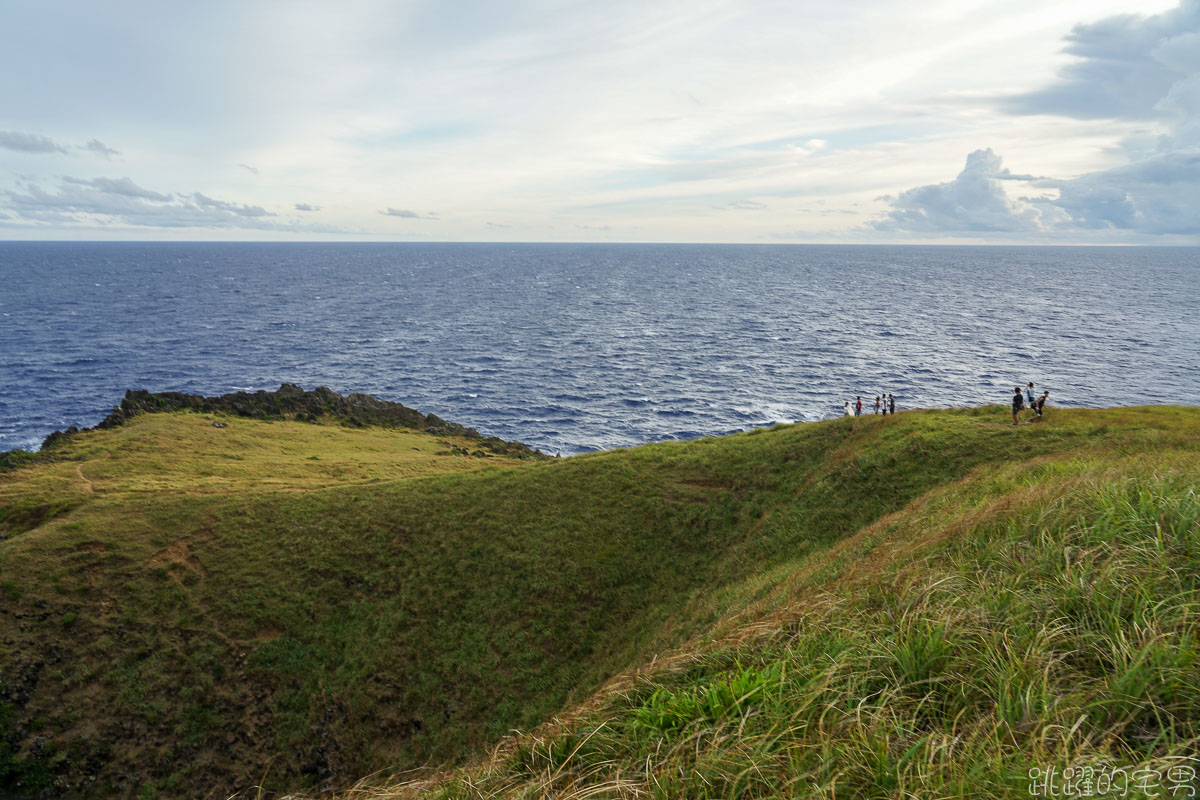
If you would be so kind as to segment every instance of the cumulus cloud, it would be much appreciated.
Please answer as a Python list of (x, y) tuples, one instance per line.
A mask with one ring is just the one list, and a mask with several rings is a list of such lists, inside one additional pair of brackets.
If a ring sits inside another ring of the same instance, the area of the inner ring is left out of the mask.
[(294, 206), (295, 210), (305, 212), (319, 212), (322, 208), (319, 206), (307, 203), (295, 203)]
[(35, 134), (13, 131), (0, 131), (0, 147), (11, 150), (29, 153), (68, 153), (67, 149), (47, 137)]
[(165, 194), (140, 187), (128, 178), (99, 178), (89, 180), (64, 177), (57, 191), (48, 191), (36, 183), (28, 183), (19, 189), (1, 193), (3, 206), (25, 222), (79, 225), (103, 225), (120, 224), (136, 226), (170, 228), (245, 228), (280, 230), (288, 228), (270, 219), (275, 216), (261, 207), (233, 203), (212, 198), (198, 192), (187, 194)]
[(1096, 230), (1108, 229), (1158, 235), (1165, 234), (1188, 235), (1200, 234), (1200, 148), (1164, 152), (1118, 168), (1087, 174), (1071, 180), (1045, 182), (1059, 191), (1058, 196), (1034, 201), (1039, 206), (1060, 213), (1058, 228)]
[(873, 222), (871, 226), (884, 231), (906, 231), (924, 233), (1001, 232), (1031, 231), (1040, 229), (1041, 212), (1027, 202), (1010, 200), (1000, 182), (1013, 176), (1003, 167), (1001, 158), (990, 149), (973, 151), (967, 158), (965, 167), (953, 181), (909, 189), (896, 197), (885, 197), (891, 204), (891, 208), (884, 218)]
[[(1067, 234), (1102, 230), (1151, 235), (1200, 235), (1200, 149), (1167, 151), (1124, 166), (1067, 179), (1018, 177), (1001, 168), (1000, 158), (990, 150), (979, 150), (968, 156), (967, 166), (953, 181), (913, 188), (895, 197), (883, 197), (891, 206), (883, 217), (870, 223), (876, 230), (930, 234), (1031, 233)], [(1047, 195), (1010, 199), (1003, 190), (1001, 180), (1029, 180), (1033, 188), (1049, 190)]]
[[(1200, 0), (1183, 0), (1179, 7), (1154, 16), (1117, 16), (1072, 29), (1066, 50), (1078, 59), (1064, 70), (1054, 85), (1008, 101), (1008, 109), (1019, 114), (1055, 114), (1077, 118), (1105, 118), (1154, 121), (1159, 127), (1158, 135), (1130, 137), (1121, 143), (1128, 160), (1127, 164), (1070, 178), (1041, 177), (1008, 173), (991, 150), (972, 152), (964, 170), (954, 181), (911, 189), (887, 200), (891, 208), (871, 225), (880, 230), (947, 234), (988, 231), (1071, 233), (1109, 231), (1133, 236), (1200, 235)], [(1000, 184), (1005, 180), (1026, 181), (1044, 194), (1010, 200)]]
[(108, 146), (96, 139), (90, 139), (86, 145), (80, 146), (80, 148), (91, 152), (107, 160), (111, 160), (112, 157), (121, 155), (119, 151)]

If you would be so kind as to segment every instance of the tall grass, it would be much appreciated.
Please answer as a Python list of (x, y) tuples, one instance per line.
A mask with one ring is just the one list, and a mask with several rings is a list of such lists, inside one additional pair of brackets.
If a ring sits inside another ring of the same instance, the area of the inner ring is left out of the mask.
[[(1126, 460), (1121, 472), (1097, 481), (1070, 477), (1038, 498), (948, 539), (931, 538), (927, 529), (897, 525), (889, 535), (912, 547), (881, 573), (805, 585), (808, 598), (731, 648), (697, 648), (683, 661), (608, 698), (603, 707), (557, 735), (525, 737), (512, 753), (437, 783), (360, 787), (360, 796), (753, 798), (790, 797), (1030, 797), (1036, 770), (1117, 767), (1159, 776), (1158, 793), (1171, 792), (1166, 771), (1200, 752), (1200, 497), (1194, 461), (1163, 461), (1152, 471)], [(969, 503), (970, 490), (961, 486), (954, 499)], [(1196, 788), (1180, 782), (1174, 794)]]

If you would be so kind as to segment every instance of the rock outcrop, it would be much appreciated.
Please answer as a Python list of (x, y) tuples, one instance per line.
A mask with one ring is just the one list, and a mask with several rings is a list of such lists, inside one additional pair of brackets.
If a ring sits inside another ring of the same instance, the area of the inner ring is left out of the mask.
[[(459, 436), (478, 441), (478, 447), (491, 453), (520, 458), (547, 458), (545, 454), (522, 443), (505, 441), (497, 437), (485, 437), (475, 429), (446, 421), (432, 414), (425, 414), (399, 403), (381, 400), (367, 394), (355, 393), (343, 396), (324, 386), (308, 391), (297, 385), (284, 383), (276, 391), (236, 392), (212, 398), (177, 392), (154, 393), (144, 390), (128, 390), (119, 405), (95, 427), (99, 429), (113, 428), (140, 414), (189, 410), (204, 413), (222, 414), (266, 420), (298, 420), (317, 423), (328, 419), (356, 427), (408, 428), (439, 435)], [(35, 456), (19, 449), (0, 454), (0, 469), (16, 467), (31, 460)], [(73, 426), (65, 431), (54, 431), (43, 442), (42, 451), (48, 453), (81, 431)]]

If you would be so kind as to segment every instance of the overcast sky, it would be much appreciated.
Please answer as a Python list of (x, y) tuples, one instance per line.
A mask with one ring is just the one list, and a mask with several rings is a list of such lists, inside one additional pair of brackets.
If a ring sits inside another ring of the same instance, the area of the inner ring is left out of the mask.
[(1108, 243), (1200, 244), (1200, 0), (872, 0), (841, 4), (824, 0), (388, 1), (290, 2), (77, 2), (0, 0), (0, 239), (199, 239), (535, 241)]

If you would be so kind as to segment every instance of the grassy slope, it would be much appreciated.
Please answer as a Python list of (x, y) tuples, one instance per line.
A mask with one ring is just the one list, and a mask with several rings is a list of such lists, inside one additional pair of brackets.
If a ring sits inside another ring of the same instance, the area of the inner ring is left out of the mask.
[[(405, 782), (366, 781), (349, 795), (356, 798), (435, 797), (665, 797), (712, 798), (839, 797), (1030, 797), (1031, 769), (1057, 768), (1056, 787), (1034, 786), (1039, 796), (1064, 796), (1063, 769), (1114, 779), (1112, 796), (1187, 795), (1200, 767), (1200, 409), (1116, 409), (1059, 415), (1052, 423), (1089, 433), (1077, 446), (1051, 453), (1032, 445), (1025, 456), (971, 471), (836, 543), (747, 582), (724, 600), (760, 595), (710, 630), (657, 662), (621, 676), (559, 722), (504, 744), (492, 758), (465, 770)], [(1150, 786), (1144, 794), (1124, 782), (1139, 770)], [(943, 423), (947, 415), (939, 412), (920, 421)], [(897, 425), (867, 447), (899, 432)]]
[[(1192, 497), (1200, 414), (1193, 408), (1054, 413), (1042, 425), (1011, 429), (1001, 408), (829, 422), (519, 466), (454, 456), (424, 435), (233, 420), (222, 430), (195, 414), (156, 415), (80, 437), (67, 460), (0, 476), (0, 503), (8, 538), (0, 544), (2, 671), (10, 716), (27, 763), (44, 735), (40, 763), (76, 782), (94, 776), (89, 792), (217, 794), (260, 780), (279, 788), (333, 777), (341, 782), (374, 769), (458, 760), (585, 697), (608, 677), (697, 634), (737, 631), (741, 645), (697, 646), (675, 661), (688, 669), (638, 686), (577, 723), (581, 732), (608, 719), (581, 749), (571, 729), (543, 748), (526, 746), (487, 768), (493, 788), (631, 780), (648, 786), (670, 774), (685, 782), (665, 794), (695, 793), (703, 781), (717, 795), (776, 791), (754, 781), (750, 746), (694, 747), (748, 718), (768, 727), (755, 741), (785, 787), (818, 774), (833, 739), (795, 706), (813, 680), (834, 687), (804, 707), (830, 709), (829, 725), (853, 703), (898, 721), (908, 707), (944, 709), (929, 731), (981, 705), (987, 688), (973, 685), (927, 702), (918, 687), (936, 685), (1007, 631), (1002, 615), (984, 626), (976, 602), (1026, 603), (1034, 643), (1050, 620), (1017, 581), (1045, 590), (1042, 574), (987, 550), (1007, 535), (1016, 544), (1048, 513), (1087, 520), (1095, 504), (1070, 505), (1071, 490), (1119, 496), (1123, 480), (1152, 480), (1162, 498)], [(694, 700), (735, 674), (778, 707), (773, 715), (741, 701), (700, 713)], [(845, 764), (875, 752), (874, 773), (922, 730), (896, 722), (861, 752), (846, 744)], [(977, 623), (976, 638), (923, 618), (914, 597), (932, 597)], [(962, 591), (908, 592), (939, 569), (961, 581)], [(1194, 585), (1172, 625), (1194, 639)], [(916, 648), (915, 664), (896, 674), (891, 655)], [(1180, 539), (1195, 553), (1194, 515)], [(1035, 537), (1032, 560), (1053, 558)], [(948, 652), (925, 665), (923, 652)]]

